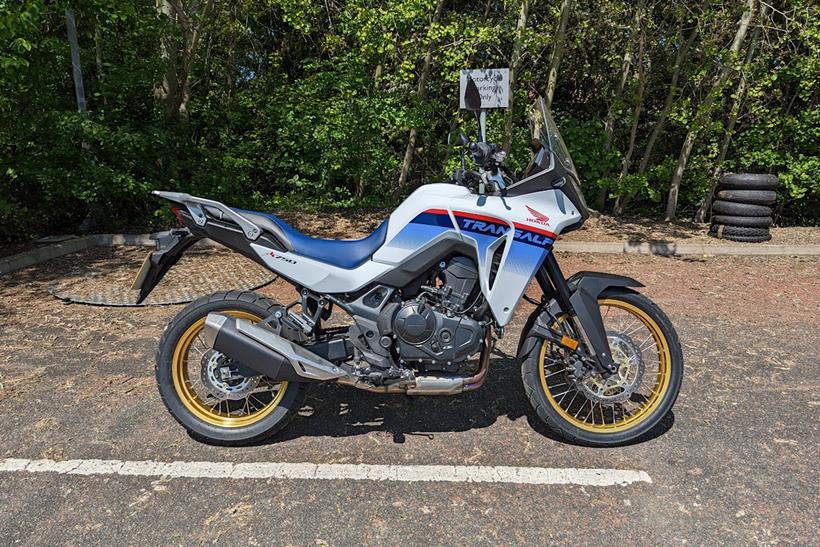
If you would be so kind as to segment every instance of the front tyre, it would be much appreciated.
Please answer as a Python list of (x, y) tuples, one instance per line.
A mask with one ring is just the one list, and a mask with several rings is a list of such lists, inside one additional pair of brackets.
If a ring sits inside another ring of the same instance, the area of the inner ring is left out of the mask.
[[(551, 429), (570, 442), (590, 446), (615, 446), (630, 442), (651, 430), (672, 408), (680, 389), (683, 372), (682, 350), (676, 333), (668, 317), (649, 299), (637, 293), (621, 290), (609, 290), (598, 298), (612, 356), (619, 363), (619, 372), (606, 379), (587, 371), (580, 371), (578, 363), (572, 360), (568, 351), (549, 342), (540, 342), (526, 357), (522, 364), (522, 376), (526, 393), (537, 414)], [(553, 328), (567, 332), (569, 327), (561, 318)]]
[(205, 321), (209, 313), (216, 312), (256, 322), (260, 321), (273, 313), (278, 304), (255, 293), (234, 291), (201, 298), (186, 306), (166, 327), (157, 350), (155, 373), (160, 395), (169, 412), (195, 438), (206, 443), (225, 445), (242, 445), (257, 442), (278, 432), (290, 421), (302, 406), (306, 395), (307, 384), (299, 382), (274, 382), (264, 376), (244, 377), (231, 360), (206, 345), (203, 334)]

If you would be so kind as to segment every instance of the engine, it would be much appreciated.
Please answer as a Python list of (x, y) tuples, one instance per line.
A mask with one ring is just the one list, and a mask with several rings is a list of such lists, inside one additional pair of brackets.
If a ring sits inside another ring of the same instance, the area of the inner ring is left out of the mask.
[(465, 360), (480, 350), (484, 331), (482, 324), (471, 315), (479, 293), (477, 289), (478, 273), (473, 261), (465, 257), (458, 256), (451, 259), (438, 273), (441, 284), (437, 286), (425, 286), (416, 298), (395, 304), (395, 314), (390, 314), (392, 320), (391, 329), (395, 337), (395, 348), (400, 364), (420, 366), (427, 370), (441, 370), (456, 373)]

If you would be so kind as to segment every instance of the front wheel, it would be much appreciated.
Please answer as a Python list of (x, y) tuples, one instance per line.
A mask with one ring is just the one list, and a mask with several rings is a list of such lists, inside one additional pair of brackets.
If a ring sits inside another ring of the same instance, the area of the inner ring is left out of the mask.
[[(630, 442), (651, 430), (672, 408), (680, 389), (683, 372), (682, 350), (676, 333), (668, 317), (649, 299), (637, 293), (621, 290), (610, 290), (598, 297), (612, 357), (619, 365), (619, 371), (606, 379), (588, 370), (565, 349), (546, 341), (540, 343), (528, 354), (522, 364), (522, 376), (526, 392), (539, 417), (554, 431), (569, 441), (590, 446), (615, 446)], [(551, 328), (571, 334), (569, 326), (562, 316)]]

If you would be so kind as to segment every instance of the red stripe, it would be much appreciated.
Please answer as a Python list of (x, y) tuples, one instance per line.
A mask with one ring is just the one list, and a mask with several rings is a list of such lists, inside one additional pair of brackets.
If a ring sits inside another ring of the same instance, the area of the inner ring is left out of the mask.
[(515, 227), (522, 230), (535, 232), (544, 235), (553, 239), (557, 239), (559, 237), (554, 233), (543, 229), (528, 225), (517, 223), (513, 223)]
[(448, 211), (443, 209), (430, 209), (423, 211), (426, 213), (442, 215), (448, 215)]

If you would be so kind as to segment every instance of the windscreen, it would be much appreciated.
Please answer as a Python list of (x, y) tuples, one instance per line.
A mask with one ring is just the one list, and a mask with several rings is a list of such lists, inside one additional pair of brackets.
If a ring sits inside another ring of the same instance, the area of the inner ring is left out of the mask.
[(545, 106), (543, 99), (539, 100), (539, 109), (541, 113), (542, 121), (540, 129), (542, 145), (547, 149), (552, 152), (556, 160), (578, 181), (578, 176), (570, 155), (562, 138), (555, 122), (549, 111)]
[(556, 163), (560, 164), (569, 176), (567, 177), (568, 193), (586, 219), (587, 213), (587, 206), (580, 187), (580, 180), (571, 157), (554, 120), (542, 99), (537, 103), (541, 114), (540, 133), (541, 145), (550, 152)]

